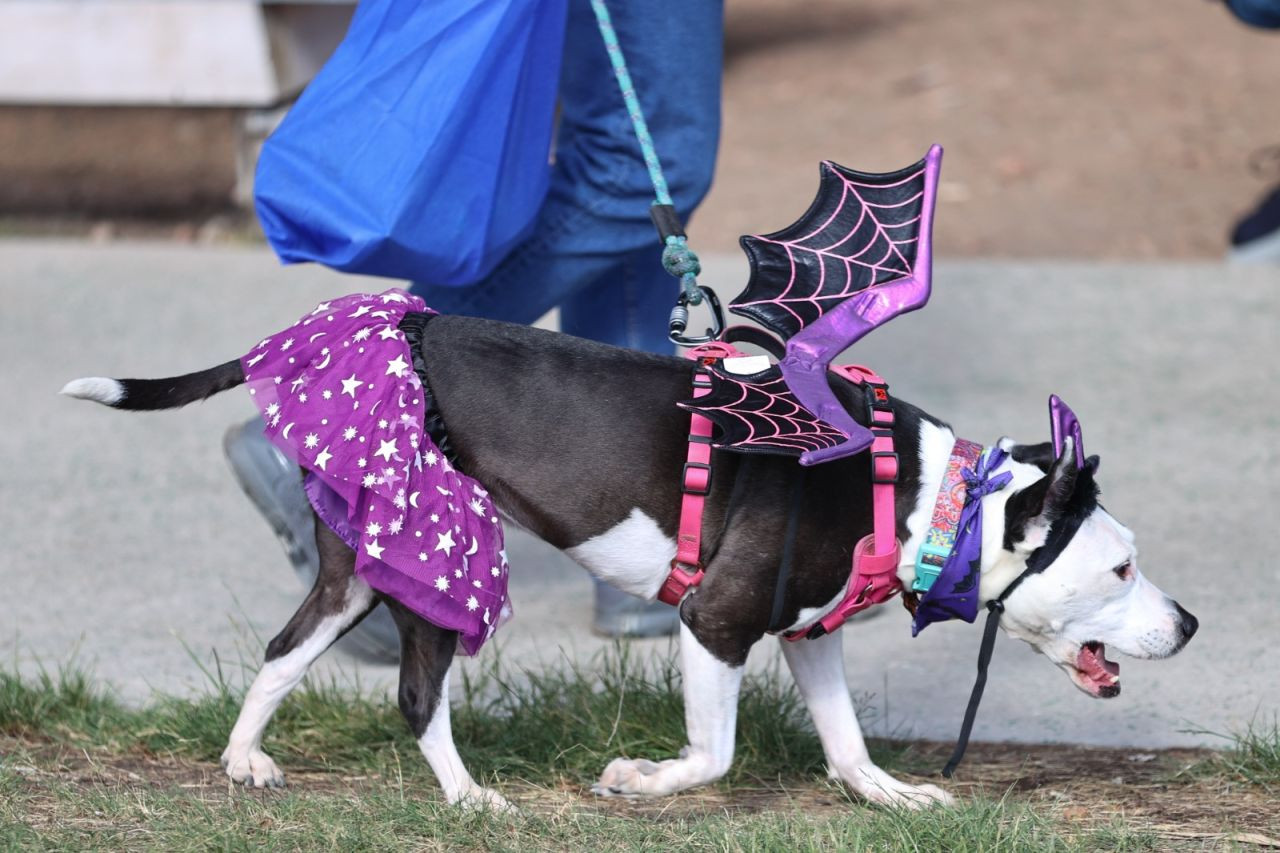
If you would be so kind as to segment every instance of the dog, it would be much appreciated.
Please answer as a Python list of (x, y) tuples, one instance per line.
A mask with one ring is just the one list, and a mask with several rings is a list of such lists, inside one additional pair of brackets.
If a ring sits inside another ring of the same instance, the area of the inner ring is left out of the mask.
[[(417, 351), (460, 470), (484, 484), (504, 517), (564, 551), (596, 576), (644, 599), (656, 597), (674, 558), (690, 417), (675, 404), (691, 396), (692, 361), (625, 350), (534, 328), (459, 316), (438, 316), (425, 326)], [(810, 625), (839, 602), (848, 579), (853, 545), (872, 528), (872, 507), (868, 453), (805, 469), (789, 457), (716, 451), (704, 518), (705, 578), (680, 603), (679, 642), (688, 742), (678, 756), (655, 760), (617, 758), (607, 765), (592, 790), (603, 796), (661, 796), (712, 782), (727, 772), (733, 758), (737, 699), (748, 652), (775, 624), (775, 597), (790, 502), (800, 500), (791, 571), (780, 595), (785, 631)], [(1056, 457), (1050, 443), (1027, 445), (1002, 438), (1010, 486), (984, 497), (980, 600), (990, 602), (1011, 586), (1072, 507), (1088, 507), (1075, 533), (1042, 572), (1025, 577), (1005, 600), (999, 626), (1046, 656), (1088, 695), (1104, 699), (1119, 694), (1118, 666), (1105, 657), (1107, 647), (1132, 658), (1163, 658), (1178, 652), (1197, 630), (1197, 619), (1146, 579), (1139, 569), (1134, 534), (1083, 493), (1092, 489), (1095, 463), (1078, 470), (1071, 439)], [(283, 786), (284, 775), (260, 745), (272, 713), (322, 653), (381, 602), (390, 609), (402, 637), (398, 704), (449, 803), (506, 808), (501, 794), (478, 785), (459, 759), (451, 734), (448, 677), (458, 638), (376, 591), (354, 574), (355, 554), (331, 529), (316, 523), (320, 568), (314, 587), (284, 629), (270, 641), (221, 759), (231, 780), (253, 787)], [(954, 801), (940, 786), (905, 784), (874, 765), (867, 751), (845, 680), (840, 633), (780, 645), (812, 718), (832, 775), (873, 803), (914, 807)], [(900, 462), (895, 511), (903, 558), (898, 573), (907, 588), (956, 435), (946, 423), (895, 397), (894, 437)], [(123, 409), (174, 409), (244, 383), (242, 363), (233, 361), (208, 370), (163, 380), (78, 379), (62, 393)], [(847, 412), (865, 412), (860, 386), (832, 383)]]

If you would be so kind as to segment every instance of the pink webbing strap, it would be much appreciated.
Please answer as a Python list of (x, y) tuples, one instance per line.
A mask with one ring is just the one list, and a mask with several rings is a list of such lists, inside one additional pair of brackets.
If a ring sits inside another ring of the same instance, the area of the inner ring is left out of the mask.
[(865, 384), (873, 441), (870, 447), (873, 513), (873, 533), (862, 538), (855, 547), (851, 574), (844, 596), (834, 609), (807, 629), (783, 636), (790, 641), (817, 637), (834, 632), (855, 613), (886, 601), (900, 591), (902, 586), (896, 574), (901, 555), (896, 533), (895, 486), (899, 475), (899, 459), (894, 449), (893, 430), (895, 419), (884, 380), (868, 368), (856, 365), (831, 367), (834, 372), (857, 384)]
[[(682, 503), (677, 538), (677, 553), (671, 564), (670, 571), (658, 594), (658, 600), (670, 605), (678, 605), (689, 589), (698, 585), (704, 576), (704, 568), (700, 558), (703, 508), (710, 490), (712, 421), (700, 414), (691, 414), (688, 450), (682, 476)], [(694, 374), (693, 395), (695, 399), (711, 392), (711, 382), (706, 367), (721, 358), (738, 357), (744, 355), (730, 344), (713, 342), (688, 349), (685, 356), (699, 362)]]

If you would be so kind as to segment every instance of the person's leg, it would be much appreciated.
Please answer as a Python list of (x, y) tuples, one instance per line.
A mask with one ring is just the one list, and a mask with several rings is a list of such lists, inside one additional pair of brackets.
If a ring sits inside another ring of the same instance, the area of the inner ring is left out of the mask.
[[(663, 295), (644, 293), (629, 323), (587, 323), (573, 333), (624, 346), (637, 339), (647, 348), (666, 352), (666, 318), (679, 292), (677, 282), (660, 269), (660, 246), (648, 214), (654, 191), (588, 0), (570, 0), (561, 88), (561, 114), (557, 153), (549, 190), (530, 236), (483, 281), (464, 288), (446, 288), (419, 281), (412, 289), (438, 311), (530, 323), (555, 305), (567, 309), (577, 293), (594, 302), (635, 263), (637, 288), (647, 281)], [(723, 9), (721, 0), (653, 0), (647, 4), (611, 3), (612, 17), (677, 210), (686, 220), (711, 186), (719, 131)], [(628, 336), (626, 326), (643, 322), (659, 330)], [(653, 261), (636, 260), (647, 253)]]

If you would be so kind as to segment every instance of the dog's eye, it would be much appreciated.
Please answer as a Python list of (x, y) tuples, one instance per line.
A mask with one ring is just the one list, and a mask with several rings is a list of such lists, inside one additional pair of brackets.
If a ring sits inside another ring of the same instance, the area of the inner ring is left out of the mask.
[(1119, 566), (1115, 567), (1112, 571), (1122, 580), (1126, 580), (1130, 577), (1132, 569), (1130, 562), (1127, 561)]

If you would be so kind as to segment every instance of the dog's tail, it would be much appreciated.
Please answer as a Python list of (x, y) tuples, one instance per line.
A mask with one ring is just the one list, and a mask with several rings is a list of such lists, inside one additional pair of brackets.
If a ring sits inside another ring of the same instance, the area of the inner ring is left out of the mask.
[(92, 400), (115, 408), (127, 410), (156, 410), (176, 408), (204, 399), (244, 383), (245, 377), (239, 360), (233, 360), (215, 367), (181, 376), (158, 379), (116, 379), (100, 377), (79, 378), (68, 383), (61, 389), (62, 394), (81, 399)]

